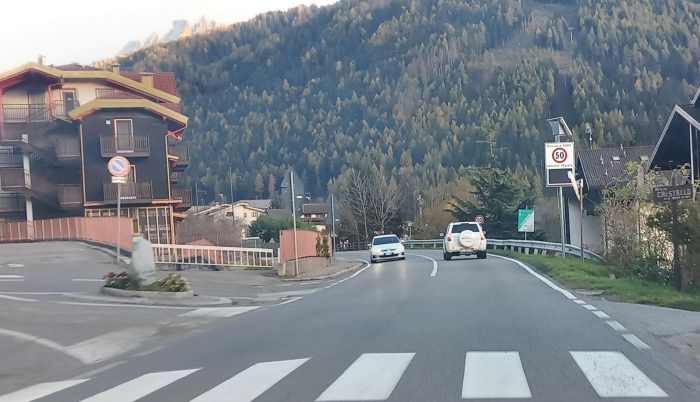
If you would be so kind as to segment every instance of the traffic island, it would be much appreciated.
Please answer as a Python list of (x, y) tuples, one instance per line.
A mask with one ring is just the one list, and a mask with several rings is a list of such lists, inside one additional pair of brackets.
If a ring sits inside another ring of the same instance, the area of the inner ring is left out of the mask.
[(147, 285), (142, 285), (138, 277), (134, 277), (127, 272), (123, 272), (116, 274), (112, 272), (105, 276), (105, 284), (101, 289), (101, 293), (111, 296), (120, 297), (139, 297), (155, 299), (181, 299), (194, 297), (194, 293), (188, 281), (180, 275), (174, 273), (168, 275), (164, 278)]

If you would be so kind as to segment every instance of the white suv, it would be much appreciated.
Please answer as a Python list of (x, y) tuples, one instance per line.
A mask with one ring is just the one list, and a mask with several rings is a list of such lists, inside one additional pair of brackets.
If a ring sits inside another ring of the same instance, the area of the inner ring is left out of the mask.
[(443, 252), (444, 260), (450, 260), (453, 256), (462, 255), (475, 255), (480, 259), (485, 259), (487, 256), (487, 243), (484, 231), (479, 223), (475, 222), (453, 222), (448, 225), (443, 242)]

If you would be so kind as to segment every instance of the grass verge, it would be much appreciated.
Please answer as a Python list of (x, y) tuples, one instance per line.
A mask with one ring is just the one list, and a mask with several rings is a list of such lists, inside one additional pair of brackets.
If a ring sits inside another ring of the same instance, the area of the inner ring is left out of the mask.
[(528, 255), (500, 250), (490, 250), (491, 253), (515, 258), (528, 264), (566, 286), (572, 289), (602, 290), (607, 298), (614, 300), (632, 303), (656, 305), (693, 311), (700, 311), (700, 291), (696, 289), (685, 292), (680, 292), (666, 285), (631, 277), (611, 278), (610, 274), (618, 270), (606, 264), (588, 261), (583, 262), (578, 258), (571, 257), (563, 258), (555, 256)]

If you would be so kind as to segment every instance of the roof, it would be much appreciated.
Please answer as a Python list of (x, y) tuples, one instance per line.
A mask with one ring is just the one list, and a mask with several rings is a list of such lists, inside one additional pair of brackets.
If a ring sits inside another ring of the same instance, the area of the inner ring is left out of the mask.
[(594, 190), (604, 188), (622, 179), (626, 176), (628, 164), (632, 162), (648, 163), (653, 150), (653, 146), (636, 146), (626, 147), (621, 146), (617, 147), (609, 147), (597, 149), (585, 149), (577, 151), (578, 166), (582, 171), (584, 179), (588, 188)]
[(323, 203), (306, 203), (302, 205), (302, 213), (305, 214), (324, 214), (328, 213), (328, 208), (327, 204)]
[(689, 147), (689, 128), (694, 127), (696, 131), (700, 131), (700, 104), (691, 105), (675, 105), (664, 128), (652, 154), (650, 169), (671, 170), (690, 162)]
[(271, 208), (272, 203), (272, 199), (259, 199), (257, 200), (239, 200), (234, 203), (235, 204), (247, 204), (251, 207), (263, 210), (267, 210)]
[(35, 63), (29, 63), (8, 71), (0, 73), (0, 83), (4, 81), (12, 82), (23, 75), (32, 72), (39, 73), (51, 78), (58, 79), (97, 79), (104, 80), (131, 90), (157, 99), (161, 101), (179, 103), (180, 98), (165, 89), (172, 90), (174, 85), (174, 74), (172, 77), (167, 73), (154, 73), (154, 85), (150, 86), (143, 84), (140, 78), (137, 80), (127, 72), (123, 74), (107, 70), (101, 70), (74, 64), (56, 67), (43, 65)]
[(143, 98), (135, 99), (113, 99), (107, 98), (105, 99), (95, 99), (74, 109), (68, 113), (70, 118), (76, 120), (93, 113), (94, 111), (102, 109), (132, 109), (136, 108), (148, 110), (165, 118), (176, 124), (172, 131), (181, 129), (187, 126), (188, 121), (188, 117), (165, 106)]
[(269, 209), (267, 212), (268, 216), (269, 216), (276, 219), (284, 219), (289, 218), (293, 215), (292, 214), (290, 209)]

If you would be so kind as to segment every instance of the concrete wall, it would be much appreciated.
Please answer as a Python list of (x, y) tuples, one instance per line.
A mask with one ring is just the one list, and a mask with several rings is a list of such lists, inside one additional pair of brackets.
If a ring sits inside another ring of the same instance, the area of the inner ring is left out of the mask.
[[(600, 216), (588, 215), (584, 209), (583, 225), (584, 233), (584, 239), (583, 244), (585, 249), (588, 249), (598, 253), (602, 252), (603, 248), (603, 239), (602, 220)], [(570, 239), (570, 243), (576, 246), (580, 246), (580, 208), (577, 200), (568, 200), (568, 215)]]
[[(299, 258), (314, 257), (316, 256), (316, 247), (317, 239), (321, 237), (321, 233), (310, 230), (297, 230), (297, 238), (298, 256)], [(295, 260), (294, 239), (294, 233), (293, 229), (289, 229), (280, 231), (280, 263)], [(332, 253), (330, 238), (328, 240), (329, 248), (329, 252)]]
[(298, 264), (298, 273), (296, 272), (297, 266), (294, 261), (282, 262), (278, 267), (278, 276), (291, 277), (301, 276), (305, 274), (318, 274), (323, 273), (330, 264), (330, 259), (323, 257), (307, 257), (305, 258), (300, 258)]

